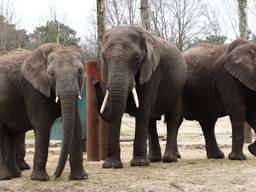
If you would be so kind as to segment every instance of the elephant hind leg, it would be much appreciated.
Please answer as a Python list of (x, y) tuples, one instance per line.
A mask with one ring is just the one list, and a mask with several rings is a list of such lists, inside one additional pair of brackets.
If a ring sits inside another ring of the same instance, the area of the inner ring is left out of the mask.
[(21, 175), (21, 173), (16, 163), (15, 150), (15, 136), (10, 134), (6, 132), (3, 126), (1, 126), (0, 131), (0, 180), (5, 180), (10, 179), (14, 177), (20, 177)]
[[(255, 110), (254, 106), (248, 110), (246, 114), (246, 120), (248, 124), (252, 127), (255, 133), (256, 133), (256, 121), (254, 117), (255, 117), (254, 115), (256, 111)], [(256, 156), (256, 141), (253, 142), (255, 143), (250, 144), (248, 147), (249, 152), (253, 155)]]
[(163, 162), (169, 163), (170, 162), (177, 162), (177, 157), (179, 157), (180, 156), (178, 152), (177, 145), (177, 139), (178, 129), (182, 121), (181, 120), (181, 113), (180, 115), (181, 109), (181, 100), (179, 97), (177, 101), (171, 109), (168, 114), (165, 115), (165, 117), (167, 125), (167, 140), (165, 152), (163, 156)]
[(152, 162), (158, 162), (162, 160), (161, 152), (161, 148), (159, 143), (157, 129), (156, 124), (156, 120), (154, 119), (150, 119), (148, 129), (149, 135), (148, 140), (149, 138), (149, 150), (148, 157), (151, 163)]
[(217, 159), (224, 158), (224, 154), (219, 148), (217, 144), (217, 143), (214, 130), (215, 125), (216, 121), (216, 120), (217, 119), (206, 122), (200, 122), (201, 127), (204, 135), (205, 140), (205, 144), (207, 156), (207, 158), (211, 159)]
[(26, 151), (25, 148), (25, 133), (23, 134), (21, 134), (17, 136), (16, 145), (16, 156), (17, 164), (21, 171), (22, 170), (26, 170), (30, 169), (30, 167), (27, 162), (26, 162), (24, 158), (25, 158)]

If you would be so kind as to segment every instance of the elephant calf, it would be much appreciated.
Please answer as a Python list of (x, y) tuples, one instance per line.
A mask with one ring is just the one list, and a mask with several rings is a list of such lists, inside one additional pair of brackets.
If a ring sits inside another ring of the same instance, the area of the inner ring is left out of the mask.
[[(101, 116), (105, 121), (109, 122), (107, 154), (106, 159), (103, 164), (103, 168), (123, 168), (120, 158), (120, 146), (119, 142), (122, 113), (126, 112), (134, 116), (136, 121), (134, 146), (133, 153), (133, 158), (130, 162), (131, 166), (145, 166), (149, 165), (149, 161), (156, 161), (161, 160), (161, 153), (160, 146), (153, 146), (150, 152), (148, 161), (147, 150), (147, 139), (148, 131), (153, 132), (156, 120), (164, 114), (167, 125), (167, 143), (163, 161), (168, 162), (177, 161), (176, 146), (172, 147), (176, 142), (177, 126), (180, 118), (181, 102), (181, 94), (186, 78), (187, 69), (185, 60), (180, 51), (172, 44), (152, 34), (137, 26), (127, 26), (123, 27), (114, 27), (105, 33), (104, 38), (102, 52), (102, 71), (103, 79), (107, 86), (106, 94), (104, 99), (99, 84), (95, 84), (98, 101), (98, 105)], [(108, 102), (108, 108), (105, 107)], [(154, 134), (155, 138), (158, 135)]]
[(17, 53), (13, 52), (0, 57), (0, 179), (10, 179), (21, 175), (19, 167), (17, 166), (16, 151), (16, 143), (19, 136), (28, 130), (34, 128), (35, 136), (35, 152), (31, 179), (36, 180), (50, 180), (45, 167), (47, 162), (50, 130), (53, 123), (56, 118), (62, 116), (64, 133), (60, 156), (57, 168), (55, 172), (55, 177), (59, 177), (63, 171), (68, 155), (71, 169), (70, 179), (86, 179), (87, 175), (83, 168), (83, 159), (81, 147), (81, 125), (79, 113), (77, 106), (77, 99), (79, 98), (83, 75), (82, 54), (80, 49), (64, 47), (58, 44), (51, 43), (43, 45), (33, 51), (24, 51)]

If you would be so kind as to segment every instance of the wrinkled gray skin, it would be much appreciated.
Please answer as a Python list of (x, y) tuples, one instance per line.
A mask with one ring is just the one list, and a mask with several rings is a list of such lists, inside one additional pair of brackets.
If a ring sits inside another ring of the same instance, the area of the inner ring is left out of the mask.
[[(20, 170), (27, 170), (31, 168), (25, 160), (25, 156), (26, 152), (25, 147), (25, 134), (20, 134), (17, 139), (16, 142), (16, 161), (18, 166)], [(7, 51), (4, 52), (0, 52), (0, 56), (2, 56), (8, 54), (10, 54), (9, 55), (13, 53), (17, 55), (18, 54), (22, 53), (24, 50), (25, 52), (28, 50), (20, 49), (16, 49), (9, 52)]]
[[(18, 137), (23, 134), (28, 130), (34, 128), (35, 136), (35, 151), (33, 167), (31, 178), (33, 180), (50, 180), (45, 168), (48, 154), (50, 130), (52, 124), (56, 118), (62, 116), (64, 135), (58, 166), (55, 172), (55, 177), (59, 177), (63, 171), (68, 154), (71, 168), (70, 179), (86, 179), (87, 175), (83, 168), (81, 144), (81, 124), (79, 114), (77, 107), (77, 100), (80, 90), (83, 69), (81, 53), (79, 49), (63, 47), (58, 44), (46, 44), (41, 46), (33, 51), (24, 51), (20, 53), (13, 52), (4, 56), (0, 57), (0, 155), (0, 179), (10, 179), (14, 177), (19, 177), (21, 174), (16, 161), (16, 147)], [(59, 98), (58, 103), (55, 103), (55, 98), (57, 94)]]
[[(219, 45), (204, 44), (199, 44), (191, 48), (183, 53), (188, 65), (188, 74), (183, 93), (183, 101), (182, 114), (185, 119), (192, 120), (197, 120), (201, 125), (205, 138), (207, 158), (223, 158), (224, 154), (218, 147), (214, 131), (215, 124), (218, 118), (228, 115), (230, 119), (232, 127), (232, 150), (228, 157), (232, 160), (245, 160), (246, 156), (243, 154), (244, 132), (244, 124), (246, 120), (256, 132), (256, 56), (256, 45), (246, 40), (238, 39), (229, 44)], [(251, 153), (256, 156), (256, 144), (255, 142), (247, 147)]]
[[(181, 92), (185, 82), (187, 69), (185, 61), (180, 51), (172, 44), (159, 38), (139, 27), (133, 26), (128, 26), (124, 27), (115, 27), (105, 33), (102, 51), (102, 56), (103, 60), (102, 67), (102, 71), (103, 79), (106, 84), (110, 94), (108, 107), (101, 116), (105, 121), (109, 122), (107, 154), (106, 158), (103, 164), (103, 168), (123, 168), (120, 158), (120, 146), (119, 142), (122, 113), (126, 112), (134, 116), (136, 121), (135, 132), (135, 138), (133, 148), (133, 157), (130, 163), (133, 166), (145, 166), (149, 165), (149, 161), (161, 161), (161, 153), (160, 146), (151, 146), (148, 159), (147, 152), (147, 139), (148, 131), (151, 132), (156, 120), (164, 114), (167, 125), (167, 140), (166, 149), (163, 158), (163, 162), (170, 162), (177, 161), (176, 146), (172, 145), (176, 143), (177, 126), (179, 121), (181, 104)], [(131, 91), (134, 86), (136, 86), (139, 102), (139, 109), (135, 106)], [(96, 84), (96, 91), (99, 105), (97, 106), (100, 108), (103, 98), (101, 91), (98, 84)], [(149, 145), (153, 145), (150, 139)]]

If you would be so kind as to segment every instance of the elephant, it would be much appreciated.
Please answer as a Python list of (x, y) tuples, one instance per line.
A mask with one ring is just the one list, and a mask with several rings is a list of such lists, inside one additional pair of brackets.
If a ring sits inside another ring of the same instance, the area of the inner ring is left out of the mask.
[(78, 48), (72, 47), (65, 47), (56, 43), (44, 44), (32, 51), (24, 51), (17, 53), (13, 52), (0, 57), (0, 156), (0, 179), (3, 180), (21, 176), (21, 172), (17, 164), (18, 157), (16, 157), (16, 146), (22, 134), (29, 130), (33, 129), (35, 133), (35, 151), (31, 179), (45, 181), (50, 179), (46, 171), (46, 164), (48, 156), (49, 139), (51, 126), (56, 118), (62, 116), (63, 130), (63, 139), (58, 164), (54, 174), (55, 178), (60, 177), (65, 166), (68, 156), (71, 169), (69, 179), (87, 179), (88, 176), (83, 167), (83, 156), (81, 146), (81, 123), (79, 113), (77, 106), (77, 101), (80, 96), (80, 92), (83, 76), (82, 52)]
[[(17, 137), (16, 146), (16, 158), (17, 164), (20, 170), (26, 170), (30, 169), (30, 167), (28, 163), (24, 160), (26, 152), (25, 147), (25, 134), (21, 134), (21, 135)], [(15, 49), (11, 51), (0, 52), (0, 56), (2, 56), (6, 54), (11, 55), (9, 54), (13, 54), (12, 53), (16, 55), (22, 53), (24, 51), (26, 52), (27, 50), (18, 48), (20, 49)]]
[[(215, 45), (206, 43), (200, 43), (187, 50), (183, 53), (187, 63), (188, 69), (187, 79), (185, 85), (182, 95), (183, 104), (182, 105), (182, 117), (179, 124), (181, 124), (183, 118), (190, 120), (195, 120), (199, 122), (203, 132), (205, 140), (206, 153), (208, 158), (224, 158), (224, 154), (219, 148), (216, 141), (214, 129), (217, 119), (225, 116), (229, 116), (232, 127), (232, 148), (231, 153), (227, 156), (231, 160), (245, 160), (246, 158), (243, 152), (244, 134), (244, 124), (246, 120), (256, 132), (256, 122), (255, 118), (256, 114), (256, 81), (255, 77), (256, 53), (256, 44), (243, 39), (238, 39), (228, 44)], [(249, 152), (256, 156), (256, 142), (248, 146)]]
[[(181, 94), (186, 78), (187, 68), (185, 60), (180, 51), (173, 44), (166, 41), (138, 26), (124, 26), (120, 27), (113, 27), (104, 34), (102, 51), (101, 52), (102, 59), (101, 68), (102, 79), (107, 88), (106, 94), (104, 95), (99, 82), (95, 82), (95, 87), (99, 113), (102, 119), (108, 123), (108, 140), (106, 152), (106, 158), (103, 164), (103, 168), (122, 168), (123, 164), (120, 158), (120, 142), (119, 144), (121, 121), (122, 117), (125, 112), (135, 117), (135, 137), (133, 147), (133, 157), (129, 164), (132, 166), (148, 166), (152, 162), (160, 160), (164, 162), (172, 162), (177, 160), (176, 148), (171, 144), (176, 143), (177, 125), (179, 121), (181, 108)], [(165, 152), (162, 159), (161, 155), (153, 156), (155, 150), (161, 153), (160, 146), (153, 147), (147, 156), (147, 137), (155, 123), (164, 114), (167, 127), (167, 142)]]

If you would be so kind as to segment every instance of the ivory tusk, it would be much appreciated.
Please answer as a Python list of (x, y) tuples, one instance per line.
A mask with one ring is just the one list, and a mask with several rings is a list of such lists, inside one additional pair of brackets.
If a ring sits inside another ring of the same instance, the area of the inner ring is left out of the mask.
[(78, 96), (79, 100), (83, 99), (82, 98), (81, 95)]
[(55, 101), (57, 103), (59, 98), (58, 97), (57, 95)]
[(106, 107), (107, 102), (109, 95), (109, 91), (107, 90), (103, 101), (102, 105), (100, 109), (100, 110), (101, 115), (104, 111)]
[(135, 87), (132, 89), (132, 93), (135, 104), (138, 109), (139, 107), (139, 102), (137, 94)]

